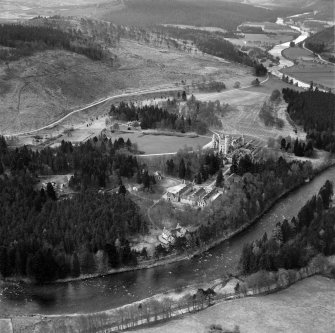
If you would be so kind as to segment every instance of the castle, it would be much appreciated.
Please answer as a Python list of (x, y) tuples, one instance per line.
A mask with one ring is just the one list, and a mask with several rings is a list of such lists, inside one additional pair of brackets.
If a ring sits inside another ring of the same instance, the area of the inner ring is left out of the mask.
[(214, 133), (212, 139), (212, 148), (217, 150), (224, 155), (228, 155), (231, 150), (236, 149), (244, 145), (245, 144), (243, 134), (241, 137), (235, 138), (234, 139), (229, 135), (225, 135), (222, 133)]

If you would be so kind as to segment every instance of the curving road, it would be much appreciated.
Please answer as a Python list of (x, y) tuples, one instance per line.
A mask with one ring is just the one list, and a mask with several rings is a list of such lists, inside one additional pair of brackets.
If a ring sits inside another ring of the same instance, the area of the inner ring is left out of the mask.
[[(38, 132), (42, 130), (50, 128), (60, 123), (72, 115), (89, 109), (95, 106), (101, 105), (107, 101), (123, 97), (138, 96), (149, 93), (158, 93), (171, 91), (183, 89), (184, 88), (176, 88), (171, 87), (167, 88), (150, 88), (131, 92), (127, 92), (117, 95), (113, 95), (97, 101), (93, 102), (86, 106), (71, 112), (59, 119), (49, 124), (34, 130), (27, 131), (15, 133), (10, 133), (12, 134), (4, 136), (14, 136), (27, 135)], [(244, 89), (252, 87), (252, 85), (242, 87), (233, 89), (221, 93), (225, 93), (229, 91), (236, 90)], [(268, 75), (265, 80), (261, 81), (260, 84), (263, 84), (269, 79)]]

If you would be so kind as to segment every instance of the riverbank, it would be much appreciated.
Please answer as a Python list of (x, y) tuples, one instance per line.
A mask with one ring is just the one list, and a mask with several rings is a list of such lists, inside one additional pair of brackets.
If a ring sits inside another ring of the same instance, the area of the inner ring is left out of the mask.
[(335, 281), (319, 275), (317, 275), (300, 281), (289, 287), (270, 294), (232, 300), (227, 302), (220, 302), (200, 312), (181, 317), (177, 319), (150, 326), (137, 329), (136, 332), (141, 333), (183, 333), (188, 332), (197, 333), (201, 333), (209, 331), (209, 327), (214, 324), (232, 332), (235, 326), (239, 326), (241, 332), (248, 333), (267, 333), (290, 332), (302, 333), (333, 332), (334, 315), (335, 316), (333, 303), (335, 295)]
[[(280, 274), (272, 272), (277, 275), (275, 281), (268, 285), (255, 286), (249, 287), (242, 292), (240, 291), (236, 292), (235, 287), (237, 283), (243, 283), (243, 279), (241, 280), (234, 278), (224, 281), (214, 281), (206, 284), (215, 290), (216, 294), (214, 300), (210, 301), (205, 300), (201, 301), (198, 297), (194, 302), (192, 295), (197, 293), (196, 285), (188, 288), (182, 293), (176, 294), (175, 292), (165, 293), (114, 309), (87, 314), (32, 316), (23, 316), (0, 320), (0, 326), (8, 327), (5, 333), (13, 333), (14, 331), (35, 332), (33, 333), (54, 331), (71, 332), (76, 331), (80, 329), (83, 330), (106, 333), (133, 330), (159, 329), (162, 324), (172, 325), (175, 321), (170, 319), (184, 318), (184, 320), (193, 316), (201, 316), (212, 309), (213, 301), (215, 301), (215, 307), (220, 307), (225, 303), (228, 308), (233, 302), (251, 299), (258, 299), (267, 295), (282, 292), (298, 282), (314, 276), (326, 275), (329, 279), (329, 271), (334, 265), (334, 256), (326, 258), (323, 266), (311, 264), (299, 270), (295, 270), (295, 275), (284, 270)], [(332, 276), (332, 285), (335, 289), (335, 281)], [(203, 284), (197, 286), (205, 289)], [(332, 289), (329, 287), (327, 293)], [(168, 332), (175, 332), (173, 329)]]
[[(185, 253), (178, 255), (171, 255), (162, 259), (156, 260), (152, 259), (144, 262), (136, 267), (125, 267), (117, 269), (112, 269), (107, 272), (84, 275), (74, 278), (59, 279), (48, 284), (59, 284), (86, 280), (118, 274), (123, 273), (149, 269), (171, 264), (191, 259), (200, 255), (216, 247), (222, 243), (231, 239), (249, 228), (255, 224), (277, 204), (283, 199), (296, 190), (301, 188), (307, 184), (304, 182), (282, 193), (274, 200), (258, 215), (253, 219), (236, 230), (229, 232), (231, 233), (226, 234), (220, 238), (213, 241), (209, 244), (203, 246), (199, 249), (190, 253)], [(314, 170), (313, 176), (310, 180), (324, 172), (335, 165), (335, 160), (330, 159), (318, 168)], [(25, 284), (29, 284), (32, 282), (28, 279), (12, 278), (1, 281), (4, 283), (12, 283), (17, 284), (21, 283)]]

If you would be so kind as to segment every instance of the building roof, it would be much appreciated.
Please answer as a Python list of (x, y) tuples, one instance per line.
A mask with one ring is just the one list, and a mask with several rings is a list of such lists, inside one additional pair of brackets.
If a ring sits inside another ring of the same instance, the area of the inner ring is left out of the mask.
[(222, 197), (222, 193), (218, 193), (214, 195), (211, 200), (213, 202), (217, 200), (221, 195)]
[(203, 197), (204, 200), (208, 200), (210, 198), (215, 194), (216, 194), (217, 190), (215, 188), (212, 190)]
[(206, 191), (203, 187), (199, 189), (191, 196), (196, 197), (201, 197), (201, 196), (206, 194)]
[(180, 193), (180, 191), (188, 185), (184, 184), (179, 184), (179, 185), (172, 187), (168, 188), (168, 192), (167, 190), (168, 193), (176, 194)]
[(189, 189), (193, 187), (193, 185), (194, 184), (190, 183), (188, 184), (182, 188), (179, 192), (180, 195), (184, 193), (189, 190)]

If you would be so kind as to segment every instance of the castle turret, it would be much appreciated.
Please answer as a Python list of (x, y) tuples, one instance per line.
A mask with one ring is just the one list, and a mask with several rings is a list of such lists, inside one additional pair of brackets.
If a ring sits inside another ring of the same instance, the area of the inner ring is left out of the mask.
[(229, 151), (230, 143), (230, 137), (229, 135), (225, 135), (224, 146), (224, 151), (223, 151), (225, 155), (227, 155)]

